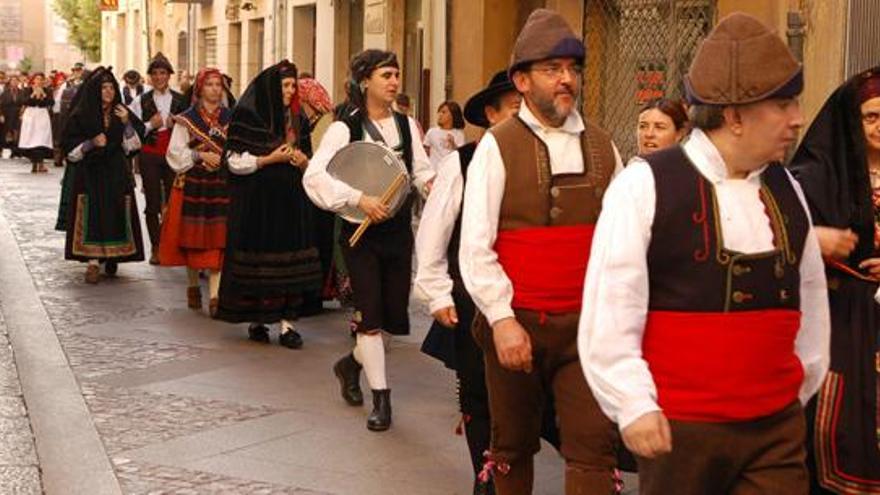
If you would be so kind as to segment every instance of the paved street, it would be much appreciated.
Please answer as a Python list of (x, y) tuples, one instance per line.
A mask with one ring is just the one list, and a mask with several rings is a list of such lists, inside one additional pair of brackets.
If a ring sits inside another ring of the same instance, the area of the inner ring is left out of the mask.
[[(342, 403), (330, 366), (350, 345), (346, 312), (338, 309), (300, 321), (306, 345), (300, 352), (252, 343), (245, 338), (245, 326), (216, 322), (186, 308), (184, 270), (153, 267), (145, 263), (120, 265), (119, 276), (91, 287), (83, 282), (84, 265), (63, 261), (63, 235), (54, 229), (61, 170), (53, 168), (47, 175), (32, 175), (24, 161), (4, 160), (0, 162), (0, 246), (4, 253), (0, 273), (0, 427), (4, 440), (0, 453), (0, 493), (40, 493), (39, 463), (46, 493), (190, 494), (214, 493), (295, 494), (469, 494), (471, 477), (464, 439), (453, 434), (458, 421), (452, 374), (417, 350), (429, 322), (422, 305), (412, 304), (415, 335), (391, 341), (388, 362), (395, 414), (391, 431), (377, 434), (364, 429), (367, 408), (351, 408)], [(545, 447), (538, 458), (537, 494), (561, 493), (562, 463), (551, 447)], [(12, 351), (21, 377), (19, 386)]]

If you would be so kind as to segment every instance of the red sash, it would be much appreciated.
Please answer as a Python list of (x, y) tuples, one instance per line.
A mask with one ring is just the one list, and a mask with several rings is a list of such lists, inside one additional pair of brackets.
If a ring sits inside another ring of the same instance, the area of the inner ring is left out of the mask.
[(167, 152), (170, 142), (171, 130), (166, 128), (158, 131), (155, 134), (156, 138), (154, 143), (144, 143), (142, 147), (142, 152), (156, 155), (161, 155), (164, 157)]
[(680, 420), (704, 422), (719, 422), (751, 420), (778, 412), (797, 399), (804, 373), (802, 365), (795, 353), (795, 340), (800, 327), (800, 311), (773, 308), (768, 310), (722, 313), (709, 313), (649, 311), (642, 346), (643, 354), (657, 387), (659, 404), (669, 418)]
[(513, 286), (512, 308), (551, 313), (567, 313), (580, 311), (582, 302), (584, 281), (595, 225), (540, 227), (500, 231), (494, 247), (499, 261)]

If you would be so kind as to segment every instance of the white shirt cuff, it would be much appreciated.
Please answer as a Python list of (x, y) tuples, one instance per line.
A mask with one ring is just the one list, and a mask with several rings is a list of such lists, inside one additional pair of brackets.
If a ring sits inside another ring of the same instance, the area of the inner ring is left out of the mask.
[(454, 300), (450, 295), (446, 295), (432, 300), (429, 305), (429, 310), (432, 314), (441, 309), (449, 307), (454, 306)]
[(507, 318), (515, 318), (515, 314), (513, 310), (509, 305), (503, 304), (498, 304), (489, 308), (484, 313), (489, 324), (492, 325), (501, 320)]
[(649, 413), (662, 410), (654, 400), (649, 397), (624, 400), (617, 418), (616, 417), (621, 432), (632, 423), (641, 417)]
[(355, 208), (357, 207), (364, 193), (360, 191), (354, 191), (346, 201), (347, 206)]

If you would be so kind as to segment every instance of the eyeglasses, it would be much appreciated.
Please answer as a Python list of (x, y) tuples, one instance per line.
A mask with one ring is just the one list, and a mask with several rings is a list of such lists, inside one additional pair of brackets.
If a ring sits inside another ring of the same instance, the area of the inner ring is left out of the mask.
[(568, 66), (564, 66), (556, 64), (550, 64), (552, 65), (534, 66), (530, 69), (533, 71), (539, 72), (551, 78), (557, 79), (561, 79), (566, 73), (574, 79), (581, 77), (583, 73), (583, 66), (579, 65)]
[(873, 111), (862, 114), (862, 120), (865, 125), (872, 125), (880, 121), (880, 112)]

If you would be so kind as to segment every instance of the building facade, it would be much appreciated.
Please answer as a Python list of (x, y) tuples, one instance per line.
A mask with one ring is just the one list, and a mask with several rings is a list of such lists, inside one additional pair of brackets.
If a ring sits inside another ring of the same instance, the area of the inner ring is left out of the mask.
[(150, 56), (159, 51), (165, 54), (176, 68), (192, 72), (204, 66), (217, 66), (233, 78), (233, 90), (237, 95), (260, 70), (284, 58), (294, 61), (301, 71), (310, 72), (332, 92), (336, 100), (343, 98), (348, 64), (352, 55), (366, 48), (394, 49), (401, 57), (404, 75), (404, 91), (413, 96), (420, 107), (430, 108), (440, 103), (446, 94), (445, 35), (445, 2), (424, 0), (119, 0), (117, 10), (102, 12), (102, 62), (122, 70), (133, 68), (142, 72), (146, 69)]
[(494, 72), (506, 66), (516, 35), (531, 11), (542, 6), (559, 11), (585, 40), (588, 56), (584, 74), (583, 113), (611, 131), (625, 155), (634, 152), (634, 129), (639, 104), (654, 96), (681, 96), (681, 80), (700, 41), (720, 17), (735, 10), (750, 12), (778, 30), (805, 64), (806, 89), (802, 101), (807, 117), (812, 117), (832, 89), (857, 68), (880, 62), (880, 25), (880, 3), (873, 0), (259, 0), (119, 0), (118, 10), (103, 13), (102, 61), (118, 68), (145, 69), (150, 55), (162, 50), (175, 66), (191, 71), (210, 64), (232, 75), (237, 93), (257, 72), (283, 58), (292, 59), (302, 71), (312, 72), (338, 100), (343, 97), (350, 57), (364, 48), (382, 48), (397, 51), (403, 67), (403, 91), (413, 97), (417, 116), (429, 126), (439, 103), (449, 98), (461, 102), (485, 84)]
[(48, 71), (54, 69), (68, 71), (73, 64), (83, 59), (83, 53), (67, 42), (67, 26), (51, 7), (52, 0), (0, 0), (0, 70), (13, 71), (21, 69), (29, 64), (30, 71)]

